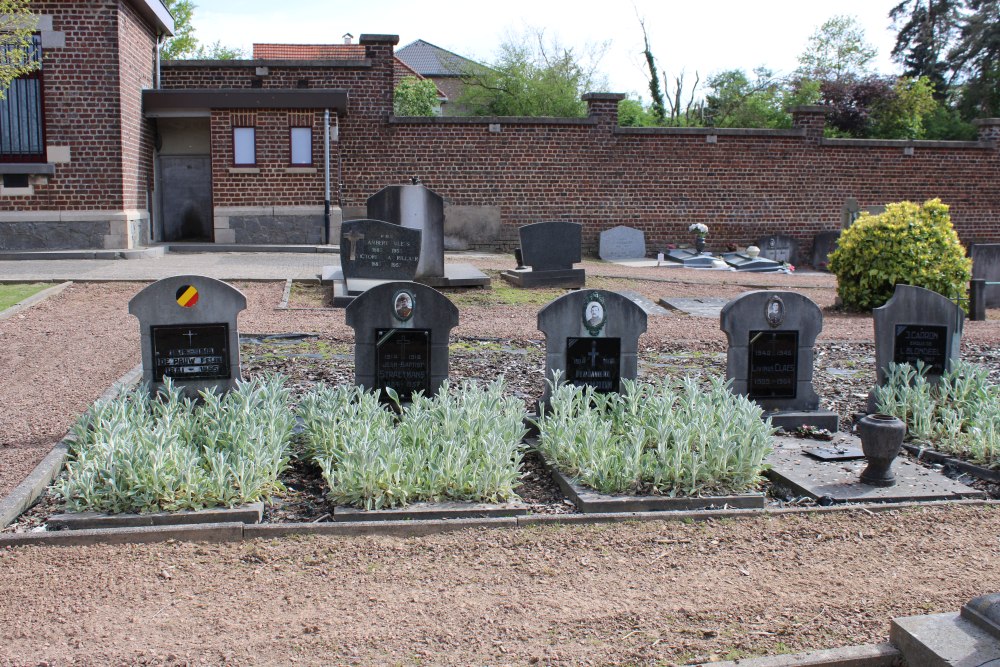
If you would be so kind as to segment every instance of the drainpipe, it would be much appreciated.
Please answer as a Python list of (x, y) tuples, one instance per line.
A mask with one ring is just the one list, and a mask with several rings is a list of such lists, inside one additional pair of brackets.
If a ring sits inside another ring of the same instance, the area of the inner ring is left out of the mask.
[(330, 112), (327, 108), (324, 112), (324, 168), (325, 190), (324, 213), (324, 244), (328, 245), (332, 243), (331, 234), (331, 211), (330, 188)]
[(156, 46), (156, 55), (155, 78), (154, 89), (159, 89), (161, 86), (161, 71), (160, 67), (161, 57), (161, 46), (164, 40), (164, 35), (161, 33), (157, 35)]
[(343, 208), (343, 190), (342, 167), (342, 153), (339, 144), (339, 114), (335, 119), (336, 124), (334, 130), (334, 141), (338, 142), (337, 161), (338, 159), (338, 207)]

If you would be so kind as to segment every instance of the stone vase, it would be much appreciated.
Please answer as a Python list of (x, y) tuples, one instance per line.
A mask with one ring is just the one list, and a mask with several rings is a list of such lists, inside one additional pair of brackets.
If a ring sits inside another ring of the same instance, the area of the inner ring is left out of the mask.
[(893, 486), (896, 482), (892, 469), (892, 463), (900, 452), (906, 431), (905, 423), (896, 417), (883, 414), (868, 414), (857, 423), (857, 431), (862, 443), (862, 450), (868, 462), (867, 466), (860, 476), (861, 483), (873, 486), (884, 487)]
[(705, 238), (700, 236), (696, 236), (694, 245), (696, 252), (699, 254), (703, 253), (706, 245)]

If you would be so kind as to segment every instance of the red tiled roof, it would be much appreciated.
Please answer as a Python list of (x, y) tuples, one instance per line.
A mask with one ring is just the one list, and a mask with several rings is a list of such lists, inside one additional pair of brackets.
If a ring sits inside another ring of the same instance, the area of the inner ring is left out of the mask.
[(365, 46), (360, 44), (255, 44), (253, 46), (253, 58), (264, 60), (360, 60), (365, 58)]

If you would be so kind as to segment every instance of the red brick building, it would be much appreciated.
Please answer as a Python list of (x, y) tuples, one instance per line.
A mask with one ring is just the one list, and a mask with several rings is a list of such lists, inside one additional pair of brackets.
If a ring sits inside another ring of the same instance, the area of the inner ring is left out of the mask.
[[(73, 156), (87, 155), (64, 172), (62, 163), (44, 162), (54, 169), (32, 195), (8, 197), (0, 191), (1, 224), (35, 211), (137, 211), (135, 233), (107, 234), (96, 247), (126, 247), (146, 242), (200, 239), (223, 243), (319, 243), (325, 239), (324, 200), (329, 182), (331, 231), (336, 235), (339, 219), (363, 216), (365, 200), (386, 185), (408, 182), (415, 175), (446, 199), (446, 234), (452, 242), (481, 248), (513, 245), (518, 225), (550, 219), (583, 222), (585, 248), (595, 249), (598, 232), (623, 223), (644, 230), (651, 250), (670, 242), (689, 241), (688, 224), (702, 221), (710, 226), (709, 248), (751, 243), (766, 233), (791, 234), (806, 251), (816, 233), (840, 228), (843, 202), (854, 198), (863, 208), (897, 200), (939, 197), (952, 206), (953, 219), (964, 242), (1000, 240), (1000, 118), (981, 121), (979, 142), (873, 141), (823, 139), (823, 109), (797, 109), (791, 130), (684, 128), (619, 128), (617, 122), (618, 94), (587, 94), (589, 117), (576, 119), (443, 117), (395, 118), (392, 103), (396, 69), (395, 35), (363, 35), (350, 54), (321, 54), (313, 60), (267, 58), (241, 61), (177, 61), (162, 64), (160, 87), (153, 85), (151, 65), (108, 68), (106, 88), (117, 93), (117, 106), (93, 104), (95, 114), (106, 111), (119, 125), (104, 137), (104, 122), (77, 115), (78, 134), (65, 142)], [(154, 51), (156, 26), (148, 22), (141, 48), (110, 39), (78, 56), (109, 48), (111, 61), (141, 61), (144, 47)], [(99, 3), (114, 26), (138, 23), (137, 2)], [(73, 83), (82, 102), (58, 101), (67, 115), (89, 106), (84, 84)], [(46, 141), (63, 130), (46, 126)], [(329, 144), (325, 143), (326, 112), (330, 117)], [(140, 103), (145, 120), (132, 120)], [(0, 226), (0, 248), (4, 248), (5, 228)]]

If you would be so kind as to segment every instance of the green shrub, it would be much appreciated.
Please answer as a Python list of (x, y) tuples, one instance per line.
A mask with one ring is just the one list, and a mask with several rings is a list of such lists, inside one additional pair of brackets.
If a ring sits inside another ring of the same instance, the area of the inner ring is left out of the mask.
[(884, 213), (873, 216), (865, 213), (841, 234), (838, 247), (830, 256), (829, 270), (838, 277), (838, 293), (845, 307), (852, 310), (867, 310), (884, 305), (891, 298), (896, 284), (907, 284), (926, 288), (950, 298), (965, 298), (971, 274), (971, 264), (950, 221), (948, 206), (933, 198), (921, 206), (907, 201), (888, 204)]
[(184, 397), (168, 380), (163, 394), (152, 400), (143, 386), (111, 400), (97, 402), (73, 427), (74, 440), (65, 476), (53, 486), (70, 509), (117, 513), (183, 510), (235, 505), (262, 500), (283, 489), (278, 477), (286, 467), (294, 418), (289, 403), (289, 394), (280, 375), (240, 383), (236, 389), (222, 396), (203, 392), (200, 405)]
[(525, 432), (523, 402), (506, 394), (502, 378), (483, 388), (468, 382), (454, 388), (445, 383), (433, 399), (416, 394), (411, 405), (399, 407), (399, 415), (379, 403), (378, 394), (355, 387), (322, 385), (304, 396), (298, 408), (303, 421), (306, 454), (319, 465), (333, 501), (373, 509), (401, 506), (418, 501), (467, 500), (494, 502), (516, 498), (513, 489), (518, 484)]
[(933, 448), (989, 467), (1000, 468), (1000, 388), (989, 381), (987, 368), (959, 361), (934, 384), (925, 379), (927, 368), (919, 361), (917, 366), (889, 364), (885, 385), (875, 388), (875, 398), (880, 412), (898, 417), (906, 422), (909, 439), (930, 444)]
[(732, 394), (727, 383), (716, 377), (706, 391), (691, 377), (654, 384), (623, 380), (623, 394), (596, 394), (592, 388), (558, 383), (558, 375), (553, 382), (549, 410), (538, 419), (539, 435), (537, 447), (555, 466), (602, 493), (629, 493), (692, 496), (704, 493), (742, 492), (758, 484), (765, 456), (771, 451), (771, 421), (762, 421), (762, 409), (745, 397)]

